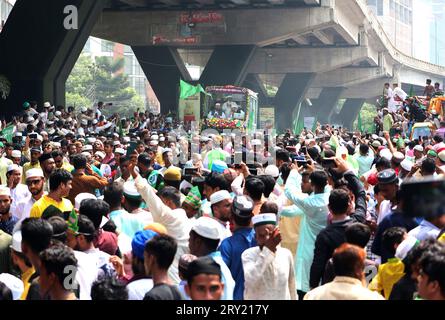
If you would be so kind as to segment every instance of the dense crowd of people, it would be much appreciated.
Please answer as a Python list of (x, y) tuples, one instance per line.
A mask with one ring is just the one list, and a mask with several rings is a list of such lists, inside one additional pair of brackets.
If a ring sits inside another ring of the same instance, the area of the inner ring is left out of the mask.
[[(376, 123), (382, 123), (373, 134), (355, 132), (318, 123), (315, 130), (304, 129), (301, 133), (286, 132), (277, 136), (261, 130), (251, 133), (184, 130), (184, 125), (174, 116), (139, 112), (126, 119), (116, 114), (106, 117), (105, 104), (79, 110), (25, 102), (21, 113), (9, 124), (3, 123), (0, 143), (0, 300), (287, 300), (291, 299), (384, 300), (445, 299), (445, 204), (440, 195), (428, 200), (428, 209), (412, 215), (425, 200), (421, 195), (413, 202), (412, 186), (441, 186), (445, 172), (445, 120), (438, 116), (440, 130), (428, 139), (409, 139), (409, 131), (417, 109), (405, 107), (411, 99), (405, 96), (396, 107), (383, 105)], [(426, 119), (434, 120), (434, 115), (425, 110)]]

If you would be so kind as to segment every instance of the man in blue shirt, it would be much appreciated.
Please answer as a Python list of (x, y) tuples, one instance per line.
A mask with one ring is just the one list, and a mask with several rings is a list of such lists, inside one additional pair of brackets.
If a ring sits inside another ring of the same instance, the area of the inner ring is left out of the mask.
[(224, 261), (230, 270), (235, 281), (234, 296), (233, 294), (234, 300), (243, 300), (244, 292), (244, 273), (242, 264), (241, 255), (246, 249), (256, 246), (255, 233), (251, 225), (251, 219), (253, 215), (253, 200), (246, 196), (238, 196), (233, 199), (231, 221), (233, 222), (234, 228), (233, 235), (223, 240), (219, 248), (219, 250)]

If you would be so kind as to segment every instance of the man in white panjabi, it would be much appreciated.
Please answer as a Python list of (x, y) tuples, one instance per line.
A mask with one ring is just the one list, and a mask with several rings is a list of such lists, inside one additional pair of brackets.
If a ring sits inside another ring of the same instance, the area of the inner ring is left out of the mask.
[(288, 249), (282, 248), (279, 244), (281, 241), (281, 237), (277, 223), (277, 216), (274, 214), (260, 214), (252, 218), (252, 222), (254, 226), (258, 246), (245, 250), (241, 256), (245, 279), (244, 300), (297, 300), (294, 270), (292, 253)]

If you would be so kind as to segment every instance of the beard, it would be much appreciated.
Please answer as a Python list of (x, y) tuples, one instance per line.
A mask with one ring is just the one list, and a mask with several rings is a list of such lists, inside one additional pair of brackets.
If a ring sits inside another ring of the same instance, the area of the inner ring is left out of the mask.
[(10, 211), (10, 206), (9, 204), (7, 207), (4, 208), (6, 209), (0, 210), (0, 215), (4, 215), (9, 213)]

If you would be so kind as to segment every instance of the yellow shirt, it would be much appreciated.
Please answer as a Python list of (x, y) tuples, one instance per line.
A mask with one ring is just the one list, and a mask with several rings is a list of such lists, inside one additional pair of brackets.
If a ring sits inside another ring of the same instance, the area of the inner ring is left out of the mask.
[(390, 258), (387, 262), (379, 266), (377, 275), (376, 275), (368, 286), (368, 289), (379, 292), (388, 300), (394, 285), (404, 276), (404, 264), (400, 259), (396, 258)]
[(31, 169), (36, 168), (41, 168), (40, 165), (40, 164), (38, 161), (36, 164), (32, 165), (31, 162), (28, 162), (23, 165), (22, 183), (25, 184), (26, 184), (26, 172)]
[(40, 218), (45, 210), (45, 209), (51, 205), (55, 206), (57, 208), (63, 212), (67, 211), (71, 211), (73, 208), (73, 206), (70, 200), (63, 198), (62, 201), (58, 202), (51, 198), (47, 195), (43, 195), (42, 198), (35, 202), (31, 209), (30, 216), (32, 218)]
[(31, 283), (29, 280), (31, 277), (35, 272), (35, 271), (34, 267), (32, 267), (27, 270), (21, 275), (21, 279), (24, 285), (24, 290), (20, 298), (20, 300), (26, 300)]
[(1, 184), (7, 184), (7, 177), (6, 179), (7, 167), (14, 162), (11, 161), (11, 160), (4, 157), (1, 157), (0, 160), (0, 174)]

